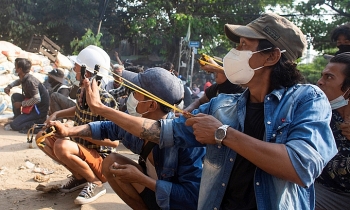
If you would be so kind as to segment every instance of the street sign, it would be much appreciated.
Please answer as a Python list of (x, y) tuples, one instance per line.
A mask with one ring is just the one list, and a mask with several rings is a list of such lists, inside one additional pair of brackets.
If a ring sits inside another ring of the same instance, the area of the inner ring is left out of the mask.
[(198, 41), (190, 41), (189, 43), (189, 47), (192, 47), (199, 48), (200, 44), (200, 42)]

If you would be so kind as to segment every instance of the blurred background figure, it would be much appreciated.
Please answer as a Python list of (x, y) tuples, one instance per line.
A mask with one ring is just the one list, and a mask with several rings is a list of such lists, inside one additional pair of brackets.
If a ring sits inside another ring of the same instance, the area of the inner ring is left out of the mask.
[(71, 88), (69, 86), (65, 85), (67, 83), (64, 79), (64, 73), (62, 70), (58, 69), (54, 69), (48, 73), (48, 82), (50, 85), (49, 92), (50, 100), (50, 104), (49, 115), (57, 111), (69, 108), (75, 106), (75, 101), (69, 97)]
[(331, 36), (331, 40), (334, 42), (336, 42), (336, 45), (339, 50), (334, 54), (336, 55), (345, 52), (350, 52), (350, 23), (336, 27), (333, 31)]

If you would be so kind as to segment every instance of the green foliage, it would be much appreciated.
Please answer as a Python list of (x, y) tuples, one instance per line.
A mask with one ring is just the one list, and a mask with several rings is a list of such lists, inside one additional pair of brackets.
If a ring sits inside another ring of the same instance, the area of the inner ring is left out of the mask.
[(329, 62), (322, 56), (318, 56), (316, 57), (315, 57), (312, 63), (306, 64), (300, 64), (299, 63), (298, 68), (302, 73), (306, 79), (306, 81), (307, 83), (316, 84), (321, 75), (321, 73), (327, 64)]
[[(225, 54), (232, 45), (223, 34), (223, 26), (227, 23), (245, 24), (258, 17), (266, 5), (275, 5), (277, 1), (267, 1), (253, 0), (249, 1), (241, 0), (237, 0), (233, 2), (228, 0), (203, 0), (199, 1), (185, 0), (180, 2), (173, 0), (159, 1), (161, 0), (137, 1), (128, 1), (129, 5), (117, 0), (116, 5), (123, 5), (124, 9), (118, 9), (110, 16), (113, 18), (107, 18), (104, 24), (114, 26), (107, 30), (112, 34), (118, 34), (116, 41), (126, 39), (140, 52), (147, 54), (155, 54), (164, 58), (164, 60), (172, 62), (177, 66), (180, 38), (186, 36), (189, 23), (191, 23), (191, 40), (201, 42), (202, 49), (198, 49), (201, 52), (209, 51), (211, 55)], [(124, 34), (120, 33), (124, 29)], [(114, 17), (115, 14), (118, 18)]]
[(309, 39), (316, 50), (323, 51), (334, 47), (336, 43), (332, 43), (330, 38), (332, 30), (336, 27), (343, 24), (349, 22), (350, 18), (350, 6), (349, 1), (331, 0), (311, 0), (307, 1), (300, 1), (294, 8), (298, 14), (302, 14), (297, 16), (299, 22), (301, 22), (301, 28), (304, 33), (308, 35)]
[[(101, 30), (102, 35), (95, 35), (100, 22), (98, 18), (101, 0), (62, 0), (58, 1), (40, 0), (3, 0), (0, 9), (1, 18), (0, 25), (0, 40), (11, 41), (25, 50), (33, 34), (45, 35), (61, 47), (61, 52), (67, 54), (77, 53), (82, 47), (92, 43), (100, 45), (108, 52), (113, 52), (122, 40), (128, 41), (131, 45), (133, 55), (158, 55), (165, 61), (169, 61), (177, 65), (179, 53), (179, 45), (181, 38), (186, 36), (189, 22), (191, 25), (191, 41), (200, 41), (201, 45), (197, 53), (204, 53), (214, 56), (222, 57), (235, 45), (226, 38), (223, 29), (225, 23), (236, 24), (246, 24), (257, 17), (266, 10), (273, 11), (273, 6), (279, 5), (283, 14), (292, 14), (287, 18), (291, 19), (301, 27), (316, 50), (322, 50), (326, 52), (334, 51), (335, 44), (330, 42), (330, 32), (338, 25), (348, 22), (350, 15), (350, 5), (348, 1), (332, 0), (311, 0), (307, 1), (285, 0), (198, 0), (182, 0), (181, 2), (173, 0), (151, 0), (145, 1), (127, 0), (110, 0), (104, 17), (102, 21)], [(334, 15), (324, 15), (330, 13)]]
[(0, 27), (0, 40), (3, 40), (11, 42), (21, 47), (25, 47), (25, 44), (29, 42), (31, 37), (36, 31), (35, 25), (32, 24), (35, 18), (31, 11), (33, 11), (36, 9), (36, 5), (33, 2), (25, 0), (5, 0), (1, 2), (0, 12), (1, 16)]
[(94, 45), (98, 46), (102, 48), (100, 40), (101, 36), (102, 38), (102, 33), (100, 33), (95, 36), (91, 29), (88, 29), (84, 36), (81, 37), (81, 41), (77, 38), (70, 42), (70, 45), (73, 50), (73, 55), (77, 55), (81, 50), (90, 45)]

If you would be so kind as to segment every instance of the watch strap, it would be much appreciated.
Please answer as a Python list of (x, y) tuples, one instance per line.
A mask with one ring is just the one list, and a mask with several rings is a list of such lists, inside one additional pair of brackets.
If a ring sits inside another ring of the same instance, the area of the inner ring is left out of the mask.
[(230, 127), (229, 125), (223, 125), (218, 128), (219, 129), (223, 129), (225, 132), (225, 136), (221, 139), (219, 139), (215, 138), (217, 145), (222, 145), (222, 142), (225, 137), (226, 137), (226, 133), (229, 126)]

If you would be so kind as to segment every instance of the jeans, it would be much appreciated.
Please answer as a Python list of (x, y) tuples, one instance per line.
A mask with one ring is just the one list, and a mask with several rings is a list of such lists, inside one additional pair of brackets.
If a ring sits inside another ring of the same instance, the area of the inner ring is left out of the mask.
[(11, 98), (13, 108), (14, 118), (13, 122), (10, 123), (12, 130), (19, 131), (19, 130), (28, 129), (35, 124), (44, 123), (46, 119), (46, 113), (42, 113), (38, 114), (35, 108), (35, 106), (29, 114), (21, 114), (21, 109), (19, 108), (15, 108), (14, 105), (15, 102), (21, 102), (25, 99), (23, 95), (18, 93), (14, 93)]

